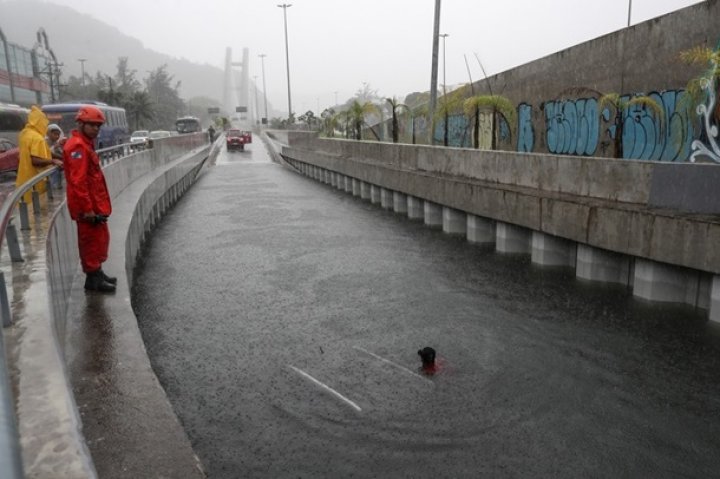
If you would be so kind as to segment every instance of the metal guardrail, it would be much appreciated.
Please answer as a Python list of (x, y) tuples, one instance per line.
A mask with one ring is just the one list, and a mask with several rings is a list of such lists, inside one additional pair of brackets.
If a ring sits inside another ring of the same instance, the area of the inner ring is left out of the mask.
[[(53, 195), (57, 193), (50, 184), (49, 176), (59, 168), (54, 166), (40, 173), (18, 188), (6, 199), (0, 208), (0, 251), (2, 247), (2, 241), (6, 237), (9, 254), (12, 262), (20, 262), (24, 260), (13, 219), (18, 211), (21, 230), (31, 230), (27, 203), (24, 198), (26, 193), (31, 192), (33, 215), (40, 216), (43, 212), (40, 183), (46, 182), (45, 194), (47, 194), (46, 210), (52, 203)], [(13, 397), (6, 360), (2, 328), (0, 328), (0, 478), (19, 479), (24, 477)], [(97, 150), (103, 166), (143, 148), (132, 144), (125, 144)], [(4, 274), (0, 270), (0, 313), (4, 327), (12, 325), (12, 316)]]

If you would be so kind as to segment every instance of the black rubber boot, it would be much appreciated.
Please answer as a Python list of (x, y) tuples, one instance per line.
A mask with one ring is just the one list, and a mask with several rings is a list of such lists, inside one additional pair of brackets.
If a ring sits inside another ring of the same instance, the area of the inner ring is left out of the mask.
[(115, 285), (117, 284), (117, 278), (108, 276), (101, 268), (99, 271), (100, 276), (107, 282), (112, 284)]
[(102, 275), (100, 270), (86, 274), (86, 281), (84, 286), (85, 290), (90, 291), (95, 291), (105, 293), (113, 293), (116, 289), (115, 285), (105, 280)]

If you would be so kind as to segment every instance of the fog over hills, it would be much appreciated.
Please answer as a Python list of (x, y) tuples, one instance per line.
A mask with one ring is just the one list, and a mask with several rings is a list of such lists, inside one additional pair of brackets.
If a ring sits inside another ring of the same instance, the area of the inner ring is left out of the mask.
[[(168, 72), (177, 80), (181, 81), (180, 94), (185, 99), (201, 95), (222, 101), (223, 72), (220, 68), (206, 64), (197, 64), (181, 58), (176, 58), (145, 48), (139, 40), (124, 34), (114, 27), (69, 8), (36, 0), (0, 0), (0, 28), (9, 42), (30, 48), (36, 43), (36, 35), (40, 27), (44, 29), (48, 37), (50, 46), (63, 67), (63, 78), (67, 79), (71, 75), (80, 77), (81, 67), (79, 58), (87, 59), (84, 72), (94, 77), (97, 71), (114, 75), (119, 57), (128, 57), (130, 68), (137, 70), (137, 78), (141, 80), (151, 71), (164, 64), (168, 64)], [(217, 51), (207, 52), (210, 58), (223, 58), (225, 52), (223, 46)], [(122, 2), (108, 2), (108, 16), (117, 8), (122, 8)], [(187, 42), (193, 42), (194, 33), (188, 30)], [(162, 28), (162, 19), (158, 19), (158, 28)]]

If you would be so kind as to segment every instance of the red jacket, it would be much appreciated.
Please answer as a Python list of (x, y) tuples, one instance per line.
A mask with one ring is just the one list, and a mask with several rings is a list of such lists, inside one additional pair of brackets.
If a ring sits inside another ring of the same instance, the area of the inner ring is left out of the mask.
[(102, 171), (99, 158), (94, 149), (93, 142), (76, 130), (73, 130), (63, 149), (64, 155), (64, 169), (67, 185), (67, 204), (72, 219), (77, 220), (82, 218), (83, 214), (90, 213), (105, 215), (110, 215), (112, 210), (110, 198), (104, 175)]

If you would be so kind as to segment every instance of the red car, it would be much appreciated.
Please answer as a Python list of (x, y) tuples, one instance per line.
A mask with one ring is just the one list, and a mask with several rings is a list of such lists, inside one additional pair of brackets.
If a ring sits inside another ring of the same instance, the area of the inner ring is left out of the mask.
[(230, 151), (235, 149), (244, 150), (245, 145), (252, 143), (252, 135), (250, 131), (246, 131), (234, 129), (226, 131), (226, 138), (227, 150)]
[(0, 172), (15, 171), (17, 170), (19, 161), (19, 148), (14, 143), (9, 140), (4, 138), (0, 138)]

